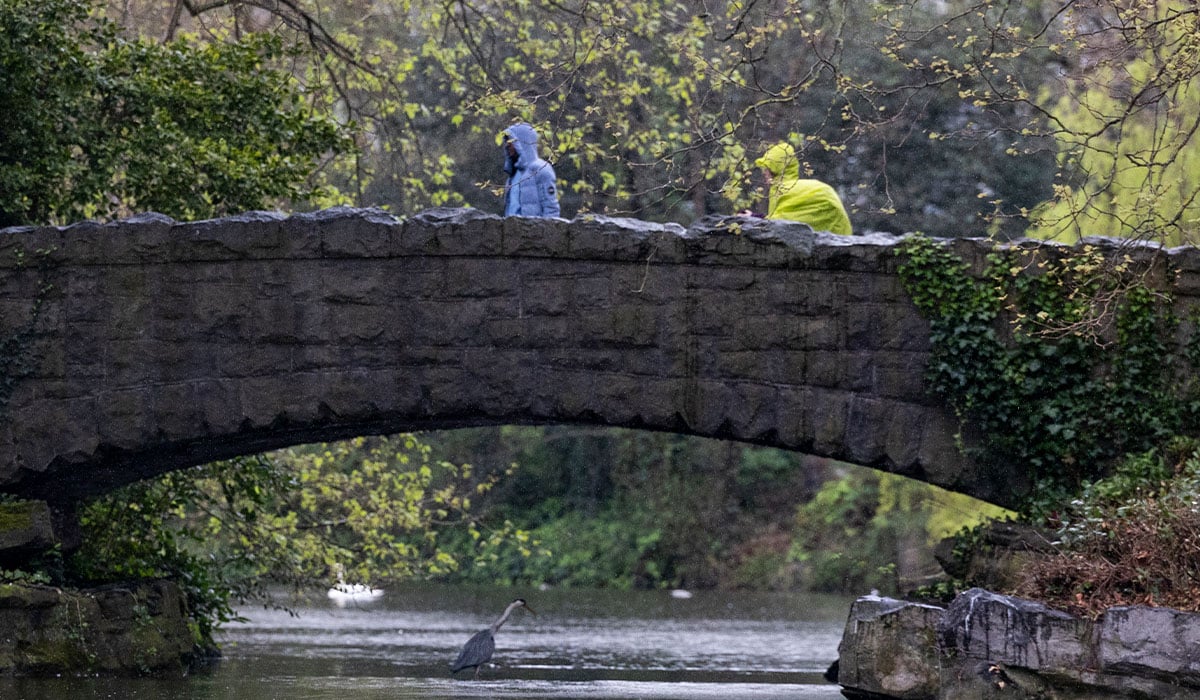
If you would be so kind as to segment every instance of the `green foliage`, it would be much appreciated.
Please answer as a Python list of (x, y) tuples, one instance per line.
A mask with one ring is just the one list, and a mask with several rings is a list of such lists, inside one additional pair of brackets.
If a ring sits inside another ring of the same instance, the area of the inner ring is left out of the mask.
[[(465, 204), (496, 210), (501, 177), (494, 135), (513, 118), (531, 120), (544, 134), (543, 150), (559, 171), (566, 212), (604, 211), (687, 221), (708, 213), (739, 210), (763, 195), (750, 163), (766, 145), (785, 138), (799, 147), (807, 170), (839, 186), (859, 230), (924, 230), (942, 236), (984, 232), (1017, 237), (1032, 216), (1041, 231), (1130, 234), (1178, 242), (1195, 230), (1197, 178), (1194, 150), (1197, 17), (1182, 0), (1053, 4), (963, 0), (854, 3), (805, 0), (707, 5), (703, 14), (679, 0), (641, 0), (617, 4), (551, 0), (512, 3), (405, 0), (265, 3), (249, 15), (242, 2), (193, 5), (194, 19), (163, 0), (110, 2), (107, 15), (124, 22), (121, 32), (79, 45), (43, 29), (80, 26), (87, 4), (5, 0), (13, 18), (32, 17), (44, 6), (49, 22), (11, 20), (13, 79), (6, 104), (19, 106), (11, 135), (39, 170), (12, 175), (28, 193), (12, 211), (54, 212), (60, 184), (112, 176), (83, 161), (83, 151), (104, 131), (89, 128), (95, 64), (114, 68), (123, 83), (122, 60), (100, 65), (91, 49), (141, 36), (179, 38), (168, 46), (205, 74), (211, 62), (190, 52), (199, 47), (257, 41), (268, 31), (304, 53), (267, 66), (286, 67), (318, 112), (362, 122), (361, 151), (332, 161), (322, 174), (343, 191), (315, 198), (322, 203), (346, 200), (409, 211), (431, 205)], [(138, 58), (145, 81), (111, 92), (150, 100), (133, 118), (155, 148), (195, 126), (172, 126), (164, 92), (188, 90), (151, 76), (173, 74), (171, 60), (136, 50), (115, 53)], [(239, 111), (223, 110), (234, 127), (192, 149), (193, 154), (247, 168), (252, 180), (291, 171), (287, 158), (237, 147)], [(158, 164), (133, 158), (135, 180), (180, 184), (173, 156)], [(280, 124), (265, 131), (291, 145), (299, 167), (316, 152), (298, 139), (311, 132)], [(225, 197), (248, 196), (231, 166), (212, 180)], [(134, 207), (154, 207), (147, 192), (113, 191)], [(58, 130), (37, 144), (24, 143), (48, 124)], [(102, 197), (87, 204), (101, 216), (110, 204)], [(63, 114), (83, 116), (79, 127)], [(271, 114), (250, 104), (250, 114)]]
[[(874, 4), (877, 22), (891, 29), (878, 43), (892, 70), (903, 65), (905, 80), (891, 79), (893, 73), (857, 71), (845, 61), (838, 62), (854, 92), (873, 99), (868, 104), (892, 107), (881, 100), (901, 96), (911, 105), (952, 110), (946, 135), (922, 122), (929, 140), (973, 139), (988, 162), (1003, 153), (1015, 161), (1032, 164), (1057, 150), (1057, 170), (1009, 168), (1008, 173), (1036, 186), (1046, 202), (1031, 208), (1012, 195), (1013, 185), (1000, 193), (991, 181), (981, 176), (976, 196), (997, 206), (991, 221), (993, 234), (1020, 232), (1020, 226), (1004, 226), (1029, 219), (1037, 236), (1127, 235), (1174, 244), (1195, 238), (1199, 168), (1195, 155), (1197, 78), (1200, 59), (1197, 43), (1200, 25), (1192, 3), (1181, 0), (1100, 0), (1084, 3), (952, 2), (929, 3), (906, 1)], [(894, 122), (890, 109), (873, 117), (864, 109), (861, 119), (879, 127)], [(1025, 115), (1026, 123), (997, 119), (998, 115)], [(950, 91), (958, 101), (937, 99)], [(897, 129), (910, 127), (908, 120), (898, 120)], [(959, 188), (954, 192), (960, 197), (972, 188)], [(933, 231), (928, 225), (909, 229)]]
[[(821, 476), (798, 455), (725, 442), (639, 431), (557, 426), (466, 430), (439, 434), (435, 439), (439, 452), (495, 465), (518, 463), (521, 467), (498, 484), (481, 506), (482, 524), (497, 528), (512, 527), (529, 534), (527, 543), (510, 538), (499, 548), (482, 547), (476, 565), (446, 575), (445, 580), (496, 581), (530, 584), (630, 587), (717, 586), (768, 587), (774, 576), (752, 577), (740, 569), (774, 557), (783, 567), (789, 536), (774, 531)], [(476, 546), (464, 532), (447, 536), (465, 545)]]
[(576, 512), (567, 512), (531, 530), (528, 539), (534, 546), (533, 556), (521, 557), (517, 551), (499, 552), (490, 558), (486, 549), (473, 570), (465, 570), (455, 579), (481, 583), (541, 583), (570, 587), (657, 588), (676, 584), (663, 569), (665, 553), (657, 549), (664, 536), (660, 528), (647, 528), (644, 518), (631, 519), (625, 516), (638, 514), (626, 508), (614, 507), (592, 517)]
[(1077, 495), (1062, 512), (1057, 514), (1060, 542), (1068, 546), (1099, 536), (1112, 537), (1106, 521), (1115, 513), (1125, 517), (1124, 511), (1134, 502), (1154, 500), (1173, 495), (1196, 495), (1200, 477), (1200, 449), (1194, 439), (1175, 438), (1162, 447), (1140, 453), (1127, 455), (1107, 477), (1086, 483)]
[[(350, 144), (339, 126), (329, 117), (317, 115), (303, 104), (299, 86), (279, 67), (291, 59), (276, 36), (255, 34), (236, 43), (193, 47), (179, 42), (162, 46), (140, 42), (116, 42), (103, 53), (98, 68), (107, 81), (101, 94), (102, 111), (91, 140), (80, 146), (96, 180), (91, 190), (119, 198), (129, 209), (158, 211), (180, 218), (193, 219), (257, 208), (280, 199), (298, 201), (313, 194), (303, 183), (328, 151), (346, 150)], [(108, 133), (122, 135), (121, 140), (98, 138)]]
[(349, 148), (346, 131), (328, 116), (316, 114), (303, 103), (301, 87), (284, 68), (293, 59), (278, 37), (254, 34), (235, 42), (197, 46), (182, 42), (164, 44), (121, 38), (112, 25), (91, 15), (96, 3), (71, 0), (0, 0), (0, 101), (6, 105), (6, 117), (0, 124), (0, 225), (59, 222), (153, 210), (186, 220), (264, 207), (281, 198), (301, 199), (314, 193), (305, 183), (320, 157)]
[(71, 30), (85, 22), (89, 13), (86, 4), (64, 0), (43, 3), (36, 0), (4, 0), (0, 6), (0, 99), (6, 106), (6, 116), (0, 123), (0, 227), (46, 217), (56, 206), (59, 186), (73, 175), (71, 150), (81, 139), (73, 137), (74, 122), (69, 118), (91, 88), (90, 58)]
[[(92, 503), (80, 515), (86, 543), (71, 563), (74, 576), (90, 581), (169, 577), (181, 582), (204, 642), (211, 641), (212, 627), (233, 617), (232, 600), (271, 600), (269, 586), (282, 584), (297, 589), (319, 585), (329, 586), (342, 571), (354, 581), (375, 584), (441, 574), (457, 569), (463, 563), (443, 547), (440, 538), (445, 526), (473, 527), (469, 514), (472, 498), (488, 492), (495, 478), (476, 478), (470, 466), (431, 461), (428, 448), (411, 436), (363, 439), (291, 449), (268, 455), (221, 462), (137, 483)], [(508, 532), (491, 537), (492, 546)]]
[(827, 460), (741, 444), (642, 431), (556, 426), (462, 430), (428, 436), (436, 451), (478, 463), (521, 464), (515, 473), (501, 481), (480, 505), (481, 530), (510, 528), (527, 535), (527, 539), (507, 538), (494, 548), (460, 530), (443, 538), (449, 551), (476, 550), (475, 564), (439, 576), (439, 580), (536, 585), (654, 588), (662, 587), (772, 589), (813, 588), (850, 592), (872, 586), (892, 590), (935, 569), (929, 548), (941, 538), (982, 518), (1007, 516), (1006, 511), (917, 482), (841, 465), (834, 480), (826, 482), (831, 463)]
[(1200, 28), (1193, 3), (1182, 0), (1155, 0), (1127, 8), (1106, 1), (1090, 11), (1066, 10), (1064, 24), (1080, 28), (1079, 34), (1065, 34), (1062, 48), (1086, 57), (1087, 69), (1066, 73), (1059, 84), (1046, 86), (1038, 99), (1055, 117), (1059, 170), (1053, 198), (1035, 211), (1031, 236), (1073, 240), (1090, 235), (1145, 237), (1171, 245), (1196, 244), (1200, 207), (1196, 194), (1200, 183), (1200, 158), (1194, 145), (1200, 105)]
[(1176, 381), (1184, 374), (1164, 343), (1176, 323), (1167, 294), (1151, 290), (1128, 261), (1106, 266), (1099, 252), (1086, 248), (1057, 256), (1053, 250), (1019, 248), (997, 249), (980, 275), (972, 275), (951, 251), (937, 242), (916, 235), (903, 242), (900, 271), (910, 295), (931, 324), (931, 353), (927, 378), (931, 390), (946, 399), (985, 439), (976, 457), (1001, 464), (1015, 462), (1031, 466), (1049, 487), (1074, 485), (1128, 452), (1144, 450), (1188, 423), (1189, 383)]
[(899, 476), (854, 467), (826, 482), (812, 499), (797, 509), (794, 526), (795, 538), (788, 558), (801, 565), (800, 584), (811, 590), (848, 593), (874, 589), (893, 594), (901, 592), (918, 580), (936, 570), (931, 554), (932, 546), (946, 536), (989, 520), (1007, 517), (1011, 514), (1000, 508)]
[(804, 566), (807, 587), (815, 591), (830, 592), (860, 591), (874, 588), (894, 593), (899, 586), (890, 569), (880, 570), (880, 566), (892, 561), (896, 550), (894, 533), (884, 529), (871, 527), (879, 499), (879, 481), (871, 476), (856, 475), (828, 481), (810, 502), (797, 510), (795, 531), (800, 534), (789, 557)]
[(0, 583), (7, 584), (16, 584), (50, 585), (52, 581), (51, 577), (46, 571), (36, 570), (31, 571), (22, 569), (0, 569)]
[[(214, 626), (236, 618), (230, 603), (231, 596), (241, 597), (254, 584), (237, 577), (238, 557), (209, 557), (196, 549), (205, 540), (201, 528), (184, 524), (189, 503), (207, 501), (206, 489), (202, 488), (199, 470), (170, 473), (157, 480), (140, 482), (113, 493), (89, 505), (80, 512), (80, 525), (84, 538), (83, 546), (67, 564), (72, 577), (85, 581), (115, 581), (151, 578), (170, 578), (178, 582), (188, 601), (190, 614), (197, 625), (198, 643), (211, 645)], [(266, 464), (240, 461), (205, 467), (207, 473), (222, 470), (255, 470)], [(244, 495), (230, 493), (239, 500)]]

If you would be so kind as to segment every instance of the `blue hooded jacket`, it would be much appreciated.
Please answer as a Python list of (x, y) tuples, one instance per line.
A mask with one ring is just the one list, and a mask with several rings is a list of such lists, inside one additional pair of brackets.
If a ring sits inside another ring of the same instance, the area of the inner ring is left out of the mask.
[(506, 143), (512, 141), (516, 154), (515, 158), (509, 155), (506, 146), (503, 170), (509, 175), (505, 192), (505, 216), (549, 217), (559, 217), (560, 209), (557, 197), (556, 175), (552, 166), (538, 156), (537, 147), (538, 135), (531, 125), (522, 122), (509, 127), (502, 132)]

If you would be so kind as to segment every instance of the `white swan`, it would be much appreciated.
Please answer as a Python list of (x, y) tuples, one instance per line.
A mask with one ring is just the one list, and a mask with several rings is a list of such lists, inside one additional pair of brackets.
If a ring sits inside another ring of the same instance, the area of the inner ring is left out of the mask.
[(346, 583), (344, 579), (344, 567), (337, 563), (335, 570), (338, 581), (327, 592), (328, 598), (340, 607), (351, 604), (356, 604), (373, 601), (385, 595), (383, 590), (359, 583)]

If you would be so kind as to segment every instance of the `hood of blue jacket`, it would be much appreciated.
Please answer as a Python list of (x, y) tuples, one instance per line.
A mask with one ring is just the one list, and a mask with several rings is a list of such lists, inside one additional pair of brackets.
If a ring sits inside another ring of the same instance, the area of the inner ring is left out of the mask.
[(522, 122), (513, 125), (505, 129), (502, 133), (512, 140), (518, 155), (517, 162), (517, 168), (527, 167), (539, 159), (537, 148), (538, 136), (533, 127), (527, 123)]

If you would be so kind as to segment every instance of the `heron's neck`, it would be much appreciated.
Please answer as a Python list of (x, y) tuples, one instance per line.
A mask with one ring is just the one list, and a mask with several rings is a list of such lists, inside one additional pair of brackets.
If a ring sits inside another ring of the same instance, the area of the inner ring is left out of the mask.
[(494, 634), (507, 620), (514, 609), (519, 607), (520, 603), (514, 602), (508, 605), (503, 613), (491, 626), (491, 630)]

